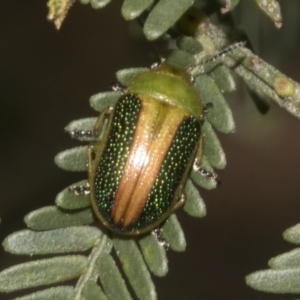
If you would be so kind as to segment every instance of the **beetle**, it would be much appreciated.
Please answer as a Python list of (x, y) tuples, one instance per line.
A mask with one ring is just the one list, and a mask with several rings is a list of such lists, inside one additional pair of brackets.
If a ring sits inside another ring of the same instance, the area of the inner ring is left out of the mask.
[[(107, 123), (101, 141), (93, 142), (88, 149), (88, 165), (89, 185), (87, 189), (90, 193), (91, 202), (94, 212), (103, 225), (117, 233), (127, 235), (138, 235), (155, 229), (172, 213), (184, 203), (185, 198), (183, 190), (191, 168), (216, 181), (216, 174), (201, 169), (202, 144), (201, 126), (206, 107), (202, 102), (188, 71), (176, 69), (163, 62), (148, 71), (135, 75), (114, 107), (108, 107), (100, 113), (93, 131), (79, 134), (98, 135), (106, 119)], [(233, 49), (244, 44), (238, 43), (217, 54), (216, 58)], [(73, 186), (73, 191), (79, 191)]]
[(155, 228), (184, 202), (183, 189), (190, 170), (195, 161), (196, 154), (201, 155), (200, 141), (201, 137), (201, 118), (203, 111), (203, 106), (199, 95), (193, 86), (187, 73), (170, 67), (164, 63), (159, 66), (135, 76), (130, 83), (125, 94), (121, 96), (114, 108), (105, 110), (101, 113), (95, 126), (94, 132), (99, 132), (105, 118), (108, 119), (107, 128), (101, 141), (90, 146), (88, 151), (89, 179), (91, 203), (95, 214), (106, 227), (120, 234), (135, 235), (150, 231)]

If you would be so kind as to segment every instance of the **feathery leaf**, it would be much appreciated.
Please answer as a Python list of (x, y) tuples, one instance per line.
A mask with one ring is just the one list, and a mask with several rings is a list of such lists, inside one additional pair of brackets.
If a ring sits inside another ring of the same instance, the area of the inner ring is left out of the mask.
[(136, 244), (134, 240), (130, 239), (126, 239), (119, 237), (115, 236), (113, 240), (115, 250), (120, 261), (124, 272), (137, 296), (141, 300), (153, 300), (157, 299), (155, 288), (148, 270), (143, 260), (141, 253)]
[(165, 249), (163, 244), (159, 242), (154, 234), (149, 234), (139, 239), (139, 242), (144, 259), (149, 269), (154, 275), (159, 276), (161, 277), (166, 275), (168, 271), (168, 260), (167, 258)]
[[(89, 194), (85, 194), (77, 195), (71, 192), (70, 192), (69, 188), (70, 187), (66, 188), (57, 195), (55, 201), (56, 205), (61, 208), (69, 210), (82, 209), (91, 206), (91, 203)], [(87, 180), (83, 180), (71, 185), (74, 186), (86, 186), (87, 184)]]
[(154, 0), (142, 0), (144, 1), (136, 0), (124, 0), (122, 7), (121, 12), (125, 20), (132, 20), (138, 17), (149, 7), (150, 7)]
[(300, 293), (300, 269), (273, 270), (265, 270), (256, 272), (251, 274), (246, 277), (246, 283), (253, 288), (260, 291), (276, 293)]
[(67, 256), (63, 256), (33, 261), (17, 265), (4, 270), (5, 271), (0, 272), (0, 292), (9, 292), (22, 289), (61, 282), (78, 277), (84, 272), (87, 265), (87, 258), (79, 255)]
[(172, 214), (165, 222), (162, 227), (162, 235), (163, 237), (169, 245), (169, 247), (173, 250), (177, 252), (181, 252), (185, 251), (186, 247), (186, 242), (183, 230), (182, 229), (175, 214)]
[(6, 251), (16, 254), (35, 255), (66, 253), (82, 251), (90, 249), (98, 242), (102, 235), (101, 231), (95, 227), (83, 226), (79, 226), (75, 227), (69, 227), (60, 229), (37, 232), (30, 230), (21, 230), (10, 235), (4, 240), (3, 245)]
[(55, 162), (59, 168), (68, 171), (80, 172), (88, 170), (87, 169), (87, 154), (88, 146), (81, 146), (63, 151), (59, 153), (55, 156)]
[(185, 212), (194, 217), (204, 217), (206, 214), (206, 209), (205, 204), (203, 200), (200, 195), (198, 190), (190, 179), (188, 179), (185, 188), (186, 200), (183, 208)]
[(199, 93), (203, 102), (206, 103), (212, 103), (213, 107), (209, 110), (205, 117), (215, 128), (221, 132), (226, 133), (230, 133), (235, 131), (235, 126), (233, 118), (232, 113), (218, 86), (215, 83), (212, 78), (207, 75), (200, 75), (195, 78), (195, 86)]
[(150, 13), (144, 25), (144, 32), (146, 37), (150, 40), (156, 39), (165, 33), (169, 28), (175, 24), (177, 20), (181, 17), (188, 8), (191, 7), (194, 1), (192, 0), (160, 0), (153, 8)]
[(24, 221), (28, 227), (34, 230), (41, 231), (62, 228), (70, 226), (86, 225), (91, 223), (95, 221), (93, 213), (91, 208), (86, 209), (78, 211), (74, 211), (64, 212), (60, 210), (54, 206), (47, 206), (49, 207), (44, 207), (36, 210), (32, 212), (25, 216)]
[(132, 300), (121, 274), (115, 263), (114, 259), (107, 253), (102, 253), (99, 257), (97, 261), (97, 265), (101, 283), (102, 283), (105, 293), (108, 299), (117, 299), (121, 298), (124, 300)]
[(203, 135), (205, 140), (203, 154), (207, 159), (209, 162), (209, 164), (213, 167), (220, 169), (224, 169), (226, 165), (226, 158), (225, 153), (218, 138), (211, 125), (209, 122), (205, 121), (201, 127)]
[(108, 300), (108, 299), (103, 292), (98, 284), (91, 280), (90, 280), (86, 282), (83, 289), (82, 294), (83, 295), (85, 300)]
[[(99, 112), (106, 108), (110, 106), (114, 106), (119, 98), (121, 97), (122, 93), (118, 91), (107, 91), (109, 92), (104, 92), (96, 94), (92, 96), (91, 97), (89, 101), (91, 106), (94, 110), (99, 111)], [(92, 128), (91, 126), (90, 130)]]
[(283, 235), (284, 239), (292, 243), (299, 244), (300, 244), (300, 223), (284, 231)]
[(74, 293), (74, 287), (70, 286), (57, 286), (59, 287), (55, 287), (36, 292), (22, 297), (15, 298), (15, 300), (43, 300), (48, 299), (63, 300), (70, 299), (71, 297)]

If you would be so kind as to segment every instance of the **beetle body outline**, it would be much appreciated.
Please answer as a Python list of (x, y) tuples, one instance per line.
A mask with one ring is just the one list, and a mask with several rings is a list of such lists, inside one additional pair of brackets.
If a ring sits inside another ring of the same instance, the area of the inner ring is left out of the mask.
[(134, 76), (124, 94), (113, 108), (102, 111), (95, 126), (94, 131), (99, 133), (105, 119), (109, 119), (102, 140), (91, 144), (88, 151), (90, 196), (94, 212), (103, 225), (115, 232), (126, 235), (137, 235), (151, 230), (157, 227), (174, 211), (183, 204), (185, 199), (183, 190), (191, 168), (195, 163), (200, 164), (202, 152), (201, 145), (201, 125), (203, 114), (203, 106), (199, 94), (193, 86), (188, 72), (177, 70), (163, 63), (160, 66)]

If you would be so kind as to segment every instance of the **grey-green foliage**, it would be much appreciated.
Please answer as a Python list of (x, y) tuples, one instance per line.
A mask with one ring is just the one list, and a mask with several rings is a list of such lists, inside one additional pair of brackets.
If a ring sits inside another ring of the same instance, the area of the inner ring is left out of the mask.
[[(158, 1), (150, 0), (125, 0), (122, 5), (121, 12), (123, 16), (126, 20), (132, 20), (141, 16), (144, 12), (148, 13), (144, 26), (143, 30), (145, 35), (149, 40), (153, 40), (158, 38), (164, 34), (169, 28), (173, 26), (189, 7), (191, 7), (194, 1), (192, 0), (162, 0)], [(99, 8), (103, 7), (111, 1), (109, 0), (81, 0), (82, 4), (86, 4), (90, 2), (93, 8)]]
[(118, 257), (121, 263), (124, 272), (128, 279), (131, 286), (139, 299), (146, 299), (144, 300), (156, 299), (157, 297), (155, 289), (154, 284), (151, 279), (150, 272), (149, 272), (142, 255), (136, 243), (133, 239), (124, 239), (123, 237), (119, 237), (115, 236), (113, 240), (114, 246)]
[[(151, 0), (124, 0), (121, 9), (121, 13), (125, 20), (130, 21), (142, 16), (146, 14), (143, 30), (146, 38), (150, 40), (154, 40), (160, 37), (170, 29), (193, 4), (198, 5), (203, 5), (203, 1), (199, 0), (161, 0), (157, 1)], [(282, 19), (280, 6), (277, 0), (256, 0), (258, 6), (274, 23), (277, 28), (281, 27), (282, 23)], [(97, 9), (105, 6), (112, 0), (80, 0), (82, 4), (86, 4), (90, 3), (93, 8)], [(240, 1), (238, 0), (228, 0), (223, 2), (223, 6), (221, 9), (222, 13), (226, 13), (234, 9)]]
[[(226, 133), (231, 132), (235, 129), (230, 110), (228, 106), (224, 100), (221, 92), (232, 91), (235, 87), (234, 83), (230, 75), (226, 78), (225, 74), (228, 73), (228, 68), (232, 70), (244, 79), (249, 88), (251, 86), (251, 94), (255, 93), (258, 96), (255, 100), (258, 107), (265, 111), (266, 103), (266, 99), (275, 101), (279, 105), (296, 117), (300, 119), (300, 85), (264, 61), (259, 57), (251, 52), (246, 46), (240, 46), (226, 54), (222, 55), (216, 60), (212, 59), (211, 63), (201, 64), (201, 60), (203, 60), (203, 51), (194, 55), (197, 64), (191, 69), (191, 74), (196, 77), (196, 87), (201, 95), (204, 103), (211, 102), (218, 105), (207, 117), (213, 126), (220, 131)], [(205, 26), (200, 27), (194, 34), (194, 38), (201, 43), (206, 52), (209, 53), (208, 62), (211, 56), (220, 49), (225, 48), (229, 43), (227, 36), (216, 26), (205, 19)], [(225, 119), (216, 111), (222, 107), (224, 108)], [(211, 97), (210, 101), (205, 99), (210, 95)], [(219, 70), (221, 61), (224, 65)], [(219, 127), (222, 122), (222, 128)], [(219, 90), (214, 86), (218, 86)], [(202, 73), (205, 69), (205, 74)]]
[(47, 284), (51, 284), (64, 281), (78, 277), (85, 272), (88, 264), (88, 260), (85, 256), (73, 255), (66, 256), (68, 257), (60, 256), (47, 259), (42, 259), (21, 264), (11, 267), (1, 272), (0, 283), (2, 293), (3, 292), (10, 292), (16, 290), (40, 286)]
[[(155, 235), (154, 234), (150, 234), (143, 237), (139, 240), (139, 244), (144, 258), (150, 271), (155, 275), (161, 277), (166, 275), (168, 271), (168, 265), (166, 255), (166, 250), (163, 244), (161, 243), (157, 243), (157, 239)], [(156, 260), (152, 260), (153, 254), (156, 258)]]
[(207, 120), (217, 129), (222, 132), (226, 133), (235, 132), (235, 126), (232, 114), (230, 109), (220, 89), (216, 84), (214, 80), (209, 76), (205, 74), (197, 76), (195, 82), (195, 86), (203, 100), (204, 103), (213, 103), (213, 109), (207, 115)]
[(33, 255), (53, 254), (83, 251), (90, 249), (101, 239), (101, 232), (96, 228), (88, 226), (71, 226), (69, 227), (44, 231), (21, 230), (10, 235), (4, 240), (3, 245), (5, 250), (14, 254)]
[[(46, 289), (40, 292), (29, 295), (27, 299), (37, 299), (57, 293), (61, 295), (68, 295), (73, 299), (79, 299), (83, 294), (86, 299), (118, 299), (132, 299), (125, 282), (110, 252), (115, 249), (124, 271), (133, 290), (139, 299), (157, 299), (154, 285), (151, 279), (150, 272), (158, 276), (164, 276), (168, 270), (168, 262), (165, 250), (156, 236), (150, 234), (139, 239), (138, 244), (132, 239), (116, 237), (112, 240), (98, 228), (86, 226), (95, 220), (87, 196), (76, 196), (65, 189), (56, 198), (57, 207), (45, 207), (30, 213), (25, 218), (25, 222), (30, 229), (11, 234), (4, 242), (5, 249), (12, 253), (32, 255), (53, 254), (60, 254), (65, 253), (66, 255), (48, 259), (40, 259), (12, 267), (0, 273), (0, 291), (10, 291), (30, 287), (50, 284), (78, 277), (78, 282), (74, 289), (61, 287), (54, 289)], [(204, 157), (202, 163), (206, 170), (213, 172), (212, 166), (224, 169), (226, 162), (225, 156), (219, 141), (213, 130), (212, 125), (221, 132), (232, 132), (234, 128), (231, 112), (223, 97), (221, 92), (233, 89), (232, 79), (222, 79), (225, 73), (228, 78), (228, 72), (223, 70), (218, 73), (217, 68), (205, 75), (196, 76), (196, 86), (200, 93), (204, 103), (213, 102), (215, 107), (207, 113), (203, 124), (204, 142)], [(192, 170), (191, 179), (187, 181), (185, 189), (187, 199), (183, 209), (192, 216), (203, 217), (206, 213), (205, 205), (195, 185), (199, 185), (207, 189), (216, 188), (216, 182)], [(55, 161), (63, 169), (73, 171), (86, 171), (86, 158), (87, 146), (81, 146), (62, 152), (56, 156)], [(186, 241), (180, 225), (174, 213), (162, 226), (162, 236), (173, 251), (185, 251)], [(278, 278), (293, 280), (298, 277), (298, 269), (288, 270), (278, 267), (278, 263), (273, 263), (277, 269), (263, 273), (278, 282)], [(101, 101), (105, 102), (101, 109), (115, 104), (117, 94), (102, 93), (91, 97), (91, 105), (99, 109)], [(117, 77), (125, 87), (133, 76), (148, 69), (130, 69), (117, 72)], [(86, 130), (96, 122), (95, 117), (72, 122), (66, 127), (66, 131), (72, 131), (78, 126)], [(88, 250), (92, 249), (88, 257), (69, 255), (68, 253)], [(202, 85), (204, 81), (209, 84), (211, 93), (207, 92)], [(183, 56), (177, 56), (181, 65)], [(75, 184), (87, 184), (85, 180)], [(248, 278), (248, 284), (252, 279), (253, 275)], [(176, 61), (177, 54), (171, 58)], [(289, 265), (296, 260), (289, 260)], [(259, 277), (263, 281), (260, 273), (255, 278)]]
[(45, 289), (41, 291), (37, 292), (21, 297), (16, 298), (15, 300), (43, 300), (48, 299), (63, 300), (70, 299), (74, 293), (74, 287), (70, 286), (59, 286), (57, 287), (56, 287)]
[[(255, 55), (245, 47), (240, 47), (235, 56), (230, 55), (226, 55), (222, 62), (227, 66), (212, 68), (209, 79), (205, 74), (197, 80), (197, 87), (201, 95), (205, 93), (212, 95), (211, 102), (223, 105), (222, 95), (218, 91), (225, 92), (235, 90), (235, 85), (231, 76), (224, 76), (229, 70), (225, 67), (233, 68), (245, 81), (249, 89), (250, 94), (258, 107), (264, 113), (268, 108), (268, 102), (271, 98), (281, 106), (300, 119), (300, 88), (299, 84), (278, 71)], [(156, 39), (160, 37), (172, 28), (178, 33), (178, 25), (177, 21), (182, 18), (189, 8), (202, 6), (205, 1), (197, 0), (193, 1), (189, 0), (161, 0), (157, 1), (151, 0), (144, 1), (132, 0), (124, 0), (121, 9), (123, 17), (127, 20), (132, 20), (140, 17), (144, 25), (143, 30), (146, 37), (150, 40)], [(200, 14), (199, 19), (199, 23), (190, 33), (190, 27), (194, 26), (191, 20), (191, 25), (185, 20), (180, 23), (185, 25), (183, 27), (192, 37), (185, 37), (177, 39), (177, 45), (179, 49), (193, 55), (199, 53), (203, 46), (207, 53), (211, 55), (218, 50), (226, 46), (229, 42), (225, 35)], [(256, 0), (257, 5), (274, 23), (276, 27), (282, 26), (282, 18), (280, 6), (278, 0)], [(244, 1), (234, 0), (223, 1), (221, 11), (226, 13), (234, 9), (238, 4), (242, 5)], [(85, 4), (90, 2), (94, 8), (101, 8), (110, 1), (104, 0), (80, 0)], [(224, 122), (218, 113), (218, 119), (215, 116), (217, 108), (209, 116), (211, 123), (219, 130), (219, 123)], [(222, 127), (223, 132), (233, 132), (235, 128), (231, 117), (227, 118), (228, 123), (226, 127)], [(171, 53), (174, 57), (167, 58), (172, 65), (175, 63), (182, 67), (182, 60), (178, 59), (176, 51)], [(117, 76), (119, 80), (123, 79), (125, 83), (130, 77)], [(198, 19), (197, 15), (192, 15), (192, 19)], [(191, 64), (191, 61), (185, 60), (185, 64)], [(217, 90), (214, 86), (215, 82), (218, 86)], [(230, 110), (226, 109), (226, 113), (230, 114)], [(200, 58), (196, 56), (196, 62)]]
[[(138, 299), (157, 299), (155, 288), (150, 275), (163, 276), (168, 273), (168, 261), (165, 249), (159, 237), (150, 233), (135, 240), (131, 238), (111, 237), (110, 233), (89, 225), (95, 221), (88, 195), (76, 196), (66, 188), (56, 196), (56, 206), (45, 207), (29, 213), (24, 220), (29, 229), (14, 233), (6, 238), (3, 244), (6, 250), (12, 253), (30, 255), (61, 255), (51, 258), (33, 260), (29, 263), (20, 264), (0, 272), (0, 292), (9, 291), (61, 282), (73, 278), (78, 278), (75, 287), (63, 286), (48, 288), (19, 299), (81, 299), (84, 295), (84, 299), (133, 299), (127, 288), (128, 283)], [(254, 88), (266, 93), (271, 98), (275, 100), (288, 98), (286, 107), (297, 116), (297, 101), (293, 102), (298, 93), (299, 88), (296, 83), (290, 82), (294, 95), (287, 96), (276, 89), (274, 82), (282, 75), (259, 59), (260, 72), (248, 63), (256, 56), (241, 46), (223, 58), (224, 66), (218, 61), (212, 61), (210, 69), (205, 72), (206, 66), (197, 66), (193, 64), (212, 54), (229, 43), (224, 35), (208, 22), (206, 29), (202, 36), (199, 32), (193, 37), (181, 36), (177, 39), (178, 50), (168, 53), (166, 59), (168, 63), (179, 68), (190, 67), (195, 79), (195, 85), (204, 103), (213, 103), (213, 107), (205, 114), (202, 128), (204, 143), (202, 167), (213, 174), (213, 168), (223, 169), (226, 164), (225, 155), (214, 129), (224, 133), (234, 132), (235, 127), (230, 109), (222, 93), (236, 89), (229, 69), (234, 67), (235, 71), (243, 77), (253, 82)], [(144, 1), (128, 0), (123, 3), (122, 12), (126, 19), (134, 19), (146, 10), (150, 11), (145, 23), (144, 32), (149, 39), (154, 39), (166, 32), (193, 2), (189, 0), (176, 0)], [(246, 281), (253, 286), (259, 281), (269, 285), (266, 289), (290, 286), (289, 292), (295, 292), (300, 278), (298, 268), (292, 268), (298, 260), (299, 251), (295, 251), (290, 255), (285, 255), (270, 262), (271, 270), (249, 276)], [(185, 187), (186, 201), (183, 208), (190, 216), (201, 217), (206, 215), (205, 205), (196, 186), (211, 189), (216, 187), (217, 182), (192, 169)], [(59, 153), (55, 159), (56, 164), (64, 170), (82, 172), (86, 172), (87, 150), (88, 146), (80, 146)], [(183, 231), (174, 213), (163, 223), (161, 235), (173, 251), (185, 251), (186, 243)], [(115, 104), (122, 92), (103, 92), (91, 97), (90, 104), (97, 112)], [(73, 121), (66, 127), (66, 131), (81, 130), (91, 130), (97, 118), (93, 117)], [(126, 87), (135, 74), (149, 70), (144, 67), (117, 71), (117, 80)], [(98, 8), (108, 4), (108, 0), (81, 0), (85, 3), (91, 2), (93, 7)], [(299, 243), (300, 239), (296, 231), (291, 230), (292, 234), (286, 234), (288, 238)], [(120, 260), (123, 272), (127, 277), (127, 284), (117, 264), (116, 259)], [(89, 250), (90, 254), (82, 255), (75, 255), (71, 253)], [(236, 5), (238, 1), (228, 1), (228, 10)], [(89, 142), (95, 138), (79, 138), (82, 141)], [(88, 183), (86, 179), (74, 185)], [(264, 68), (268, 71), (267, 75), (260, 70)]]
[[(254, 289), (266, 292), (277, 293), (283, 294), (286, 293), (300, 293), (300, 247), (277, 256), (269, 260), (270, 269), (258, 271), (251, 274), (246, 277), (246, 283)], [(299, 244), (300, 242), (300, 224), (298, 224), (286, 230), (283, 234), (284, 239), (292, 243)]]

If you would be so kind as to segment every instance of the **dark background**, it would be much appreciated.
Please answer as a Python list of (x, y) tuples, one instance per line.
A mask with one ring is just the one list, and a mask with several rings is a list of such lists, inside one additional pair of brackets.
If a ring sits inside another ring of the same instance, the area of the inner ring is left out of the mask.
[[(114, 72), (125, 67), (148, 66), (152, 63), (149, 57), (152, 47), (144, 39), (136, 38), (129, 34), (131, 28), (120, 16), (120, 1), (115, 1), (102, 10), (94, 10), (88, 5), (75, 4), (59, 32), (46, 19), (47, 12), (46, 1), (20, 0), (0, 0), (0, 177), (0, 214), (2, 221), (0, 228), (1, 240), (10, 233), (24, 228), (23, 218), (25, 214), (40, 207), (53, 204), (56, 194), (72, 183), (85, 178), (86, 174), (67, 173), (57, 168), (52, 160), (55, 154), (76, 144), (64, 135), (63, 129), (71, 120), (97, 115), (88, 105), (88, 98), (95, 93), (108, 90), (109, 83), (115, 80)], [(299, 182), (300, 121), (272, 103), (269, 113), (264, 116), (258, 112), (241, 87), (234, 95), (226, 95), (235, 117), (237, 132), (231, 135), (218, 134), (227, 155), (228, 164), (225, 170), (219, 173), (223, 183), (216, 191), (200, 191), (207, 205), (208, 216), (200, 220), (191, 218), (181, 211), (178, 216), (187, 238), (187, 250), (183, 253), (169, 252), (169, 274), (164, 278), (155, 278), (159, 299), (242, 299), (246, 300), (293, 299), (293, 296), (279, 296), (256, 292), (245, 285), (244, 277), (251, 272), (267, 268), (268, 259), (295, 247), (282, 240), (282, 232), (300, 221)], [(267, 61), (275, 64), (278, 68), (296, 81), (300, 81), (298, 52), (299, 5), (296, 0), (290, 0), (283, 10), (286, 21), (281, 31), (277, 30), (266, 17), (256, 9), (252, 11), (245, 7), (240, 7), (238, 20), (246, 20), (244, 24), (254, 42), (255, 50)], [(0, 250), (0, 270), (24, 260)], [(21, 293), (15, 293), (10, 295), (0, 295), (0, 299), (11, 299)], [(277, 58), (281, 58), (280, 66)]]

